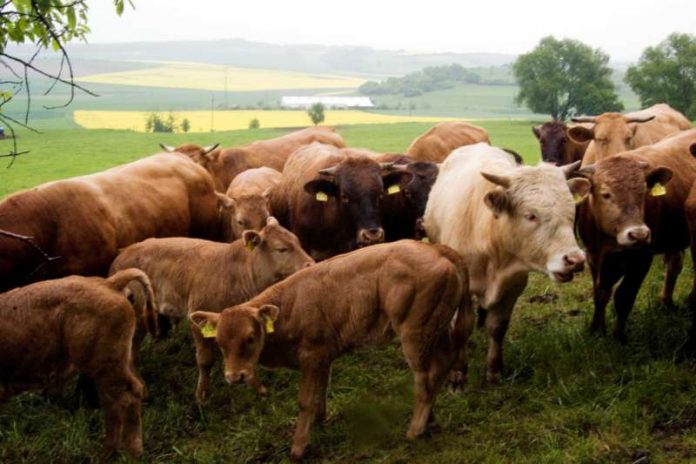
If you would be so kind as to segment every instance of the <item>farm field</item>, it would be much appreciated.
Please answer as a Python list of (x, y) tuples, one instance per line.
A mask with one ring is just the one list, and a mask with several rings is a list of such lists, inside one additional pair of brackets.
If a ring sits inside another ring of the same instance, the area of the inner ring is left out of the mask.
[[(696, 461), (696, 362), (674, 362), (689, 326), (686, 298), (693, 271), (689, 258), (675, 292), (677, 308), (664, 308), (657, 302), (663, 274), (662, 260), (657, 260), (642, 289), (629, 323), (628, 343), (622, 346), (609, 337), (590, 336), (586, 329), (592, 316), (591, 285), (587, 271), (568, 284), (555, 284), (543, 275), (533, 275), (516, 309), (505, 346), (506, 368), (499, 386), (485, 384), (485, 336), (480, 330), (474, 334), (468, 386), (461, 392), (444, 392), (437, 398), (435, 426), (425, 439), (409, 444), (404, 437), (411, 411), (411, 374), (396, 343), (347, 355), (335, 362), (328, 403), (329, 421), (313, 431), (307, 462), (452, 463), (675, 463)], [(198, 409), (193, 399), (196, 371), (194, 353), (186, 325), (180, 324), (169, 339), (144, 343), (137, 366), (147, 385), (148, 395), (143, 408), (145, 451), (142, 462), (168, 463), (287, 462), (292, 431), (297, 412), (296, 399), (299, 375), (289, 370), (260, 372), (271, 393), (268, 398), (257, 398), (248, 387), (225, 385), (219, 364), (213, 371), (212, 395), (206, 407)], [(282, 134), (284, 130), (268, 128), (196, 134), (154, 134), (120, 130), (46, 129), (41, 135), (21, 130), (18, 141), (21, 150), (30, 150), (9, 169), (0, 164), (0, 196), (47, 181), (94, 172), (157, 152), (159, 142), (175, 145), (188, 141), (204, 144), (221, 142), (225, 147)], [(0, 406), (0, 463), (61, 463), (92, 462), (97, 459), (102, 434), (101, 411), (81, 408), (71, 384), (60, 397), (23, 394)], [(352, 125), (338, 128), (349, 144), (384, 151), (401, 151), (431, 123), (404, 123)], [(531, 121), (473, 121), (489, 130), (494, 144), (518, 150), (529, 164), (538, 161), (538, 146), (530, 130)]]
[(288, 71), (246, 68), (200, 63), (174, 62), (161, 62), (147, 68), (83, 76), (76, 80), (85, 83), (93, 83), (138, 86), (197, 89), (219, 91), (227, 90), (234, 91), (250, 91), (284, 89), (342, 89), (359, 87), (365, 80), (353, 77), (325, 74), (312, 74)]

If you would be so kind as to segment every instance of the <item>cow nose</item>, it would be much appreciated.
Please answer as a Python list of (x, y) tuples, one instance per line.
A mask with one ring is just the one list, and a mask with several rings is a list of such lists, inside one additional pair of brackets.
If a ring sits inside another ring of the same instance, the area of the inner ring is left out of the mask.
[(574, 252), (576, 253), (570, 253), (563, 256), (564, 264), (570, 268), (574, 271), (582, 271), (584, 266), (585, 258), (584, 253)]
[(379, 228), (361, 229), (359, 236), (360, 241), (369, 244), (382, 242), (384, 238), (384, 231), (380, 226)]
[(242, 372), (235, 372), (237, 373), (230, 372), (226, 372), (225, 375), (226, 382), (231, 385), (232, 384), (244, 382), (248, 376), (244, 371), (240, 371)]
[(644, 244), (649, 243), (651, 238), (651, 234), (650, 229), (646, 226), (642, 225), (640, 226), (636, 226), (629, 228), (625, 232), (625, 236), (627, 237), (626, 244)]

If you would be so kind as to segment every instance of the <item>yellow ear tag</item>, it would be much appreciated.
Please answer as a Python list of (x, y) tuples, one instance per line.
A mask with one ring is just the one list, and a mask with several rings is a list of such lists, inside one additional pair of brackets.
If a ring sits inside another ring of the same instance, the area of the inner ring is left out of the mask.
[(387, 193), (390, 195), (396, 194), (397, 193), (401, 190), (399, 185), (398, 184), (394, 184), (390, 186), (389, 186), (387, 190)]
[(275, 331), (274, 326), (274, 322), (273, 320), (269, 318), (265, 318), (265, 330), (267, 334), (273, 333)]
[(666, 195), (666, 190), (665, 186), (660, 183), (656, 183), (651, 189), (650, 191), (650, 195), (654, 197)]
[(328, 195), (324, 192), (323, 192), (320, 191), (316, 193), (315, 197), (317, 201), (322, 202), (327, 202), (328, 200)]
[(245, 246), (249, 251), (253, 251), (255, 247), (254, 243), (252, 242), (247, 242)]
[(215, 326), (208, 321), (206, 321), (206, 322), (200, 330), (204, 338), (215, 338), (216, 336), (217, 331)]
[(423, 237), (421, 240), (421, 242), (426, 243), (430, 243), (430, 241), (428, 237)]
[(576, 193), (576, 194), (573, 195), (573, 199), (575, 204), (577, 204), (581, 203), (584, 199), (584, 197)]

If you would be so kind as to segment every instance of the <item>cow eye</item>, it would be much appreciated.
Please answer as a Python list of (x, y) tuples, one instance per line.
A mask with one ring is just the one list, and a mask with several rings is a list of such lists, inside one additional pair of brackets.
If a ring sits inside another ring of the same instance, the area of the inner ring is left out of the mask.
[(607, 200), (611, 199), (611, 194), (607, 192), (605, 192), (601, 194), (602, 199)]
[(285, 247), (281, 247), (283, 248), (277, 248), (277, 250), (276, 251), (280, 253), (285, 253), (289, 251), (289, 249)]
[(537, 216), (533, 213), (525, 213), (524, 216), (525, 219), (529, 221), (535, 221), (537, 220)]
[(238, 220), (236, 221), (238, 225), (243, 226), (244, 224), (242, 220)]
[(251, 345), (254, 341), (254, 337), (255, 336), (251, 335), (247, 337), (245, 341), (247, 343), (245, 344)]

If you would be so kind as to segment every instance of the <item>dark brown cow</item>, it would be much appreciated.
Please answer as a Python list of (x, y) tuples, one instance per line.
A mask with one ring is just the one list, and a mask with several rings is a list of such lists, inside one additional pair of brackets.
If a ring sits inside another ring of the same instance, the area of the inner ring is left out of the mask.
[(35, 243), (49, 255), (58, 258), (50, 263), (28, 242), (0, 235), (0, 288), (7, 289), (32, 281), (75, 274), (86, 275), (105, 275), (119, 249), (150, 237), (177, 236), (191, 236), (218, 239), (220, 231), (220, 214), (211, 176), (202, 168), (182, 155), (156, 155), (96, 174), (47, 183), (9, 196), (0, 203), (0, 229), (32, 237)]
[(319, 126), (292, 132), (283, 136), (251, 143), (243, 146), (224, 149), (219, 148), (215, 145), (211, 147), (202, 147), (194, 145), (185, 145), (176, 148), (163, 146), (167, 151), (182, 151), (207, 169), (213, 176), (217, 191), (225, 192), (232, 181), (238, 174), (248, 169), (263, 167), (268, 167), (281, 171), (290, 155), (300, 147), (316, 142), (322, 143), (344, 149), (345, 143), (342, 138), (333, 128)]
[[(112, 273), (131, 267), (139, 268), (148, 273), (152, 279), (161, 314), (167, 318), (180, 319), (197, 310), (220, 311), (229, 306), (239, 304), (255, 296), (267, 287), (285, 278), (301, 268), (309, 266), (313, 261), (302, 249), (296, 237), (270, 216), (265, 227), (259, 232), (249, 230), (244, 232), (243, 238), (230, 244), (226, 244), (187, 238), (149, 239), (126, 248), (116, 259), (111, 267)], [(198, 331), (193, 331), (199, 375), (195, 398), (202, 403), (208, 395), (210, 373), (215, 360), (214, 346), (210, 340), (203, 339)], [(261, 392), (264, 388), (258, 383), (257, 388)]]
[(464, 349), (473, 326), (467, 273), (458, 254), (447, 247), (404, 240), (395, 243), (373, 246), (325, 261), (302, 271), (271, 287), (250, 301), (217, 313), (196, 312), (189, 316), (195, 328), (211, 328), (225, 359), (225, 377), (228, 383), (255, 382), (255, 365), (299, 369), (301, 373), (299, 392), (299, 415), (293, 439), (291, 454), (294, 459), (302, 457), (310, 440), (310, 431), (315, 421), (322, 422), (326, 415), (326, 396), (333, 361), (344, 353), (358, 347), (399, 338), (403, 352), (414, 376), (414, 406), (412, 420), (406, 435), (409, 440), (424, 434), (438, 392), (451, 368), (455, 367), (458, 380), (465, 380), (466, 359)]
[(424, 213), (430, 190), (438, 175), (438, 165), (432, 162), (416, 161), (405, 155), (392, 153), (376, 154), (372, 156), (379, 162), (392, 162), (396, 165), (402, 165), (413, 175), (412, 179), (403, 189), (387, 186), (387, 193), (383, 196), (381, 205), (382, 211), (382, 223), (385, 233), (385, 241), (389, 242), (407, 238), (421, 239), (426, 235), (422, 225), (422, 217)]
[(441, 163), (454, 150), (462, 146), (474, 144), (481, 142), (490, 144), (490, 139), (486, 130), (480, 127), (460, 121), (452, 121), (440, 123), (434, 126), (424, 134), (413, 141), (409, 147), (406, 154), (417, 161), (427, 161), (437, 163)]
[(563, 121), (549, 121), (538, 126), (534, 126), (532, 129), (535, 136), (539, 140), (542, 160), (560, 166), (570, 164), (576, 161), (582, 160), (588, 145), (590, 141), (578, 142), (568, 136), (568, 131), (574, 127), (580, 125), (590, 129), (592, 124), (587, 123), (566, 125)]
[(625, 325), (637, 294), (655, 254), (668, 254), (678, 258), (667, 263), (675, 268), (668, 271), (662, 294), (664, 304), (671, 304), (675, 282), (681, 268), (681, 251), (690, 244), (690, 238), (685, 203), (696, 177), (696, 158), (690, 153), (696, 142), (696, 130), (689, 130), (658, 143), (606, 158), (578, 171), (592, 182), (591, 197), (578, 208), (578, 230), (586, 247), (593, 278), (595, 311), (591, 327), (592, 331), (605, 331), (605, 309), (615, 285), (622, 279), (614, 294), (617, 319), (614, 335), (621, 340), (625, 340)]
[(330, 145), (315, 143), (297, 150), (290, 158), (284, 168), (282, 181), (271, 191), (271, 212), (286, 227), (296, 234), (305, 249), (318, 261), (355, 248), (384, 241), (384, 231), (381, 225), (380, 200), (388, 186), (398, 185), (402, 190), (413, 177), (403, 168), (389, 163), (379, 164), (363, 151), (351, 149), (340, 149)]
[[(132, 342), (136, 326), (144, 324), (154, 336), (156, 332), (156, 309), (149, 280), (141, 270), (129, 269), (118, 273), (107, 279), (75, 276), (36, 283), (0, 295), (0, 403), (12, 395), (23, 391), (59, 386), (78, 371), (96, 382), (104, 415), (106, 435), (103, 454), (108, 455), (123, 447), (128, 454), (135, 457), (143, 453), (141, 409), (144, 387), (132, 366)], [(134, 280), (144, 287), (148, 300), (147, 322), (140, 321), (125, 294), (125, 287)]]

